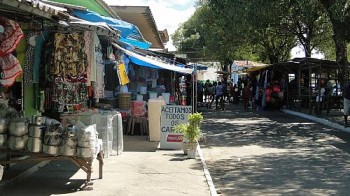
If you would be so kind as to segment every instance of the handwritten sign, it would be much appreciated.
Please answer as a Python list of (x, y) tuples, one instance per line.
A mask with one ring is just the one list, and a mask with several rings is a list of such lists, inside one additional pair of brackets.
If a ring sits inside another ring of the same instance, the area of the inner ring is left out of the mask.
[(192, 113), (192, 109), (191, 106), (186, 106), (168, 105), (164, 105), (161, 109), (161, 117), (160, 148), (163, 149), (180, 149), (182, 148), (182, 144), (183, 136), (181, 133), (175, 133), (175, 126), (179, 124), (188, 123), (188, 115)]

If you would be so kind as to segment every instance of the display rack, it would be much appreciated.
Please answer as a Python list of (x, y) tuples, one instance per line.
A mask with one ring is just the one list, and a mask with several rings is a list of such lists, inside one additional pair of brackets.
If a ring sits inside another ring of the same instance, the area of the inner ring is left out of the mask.
[[(92, 163), (94, 159), (95, 158), (85, 158), (74, 156), (65, 156), (61, 155), (55, 156), (47, 154), (41, 153), (35, 153), (22, 150), (12, 150), (5, 148), (0, 148), (0, 154), (4, 154), (8, 155), (3, 159), (0, 159), (0, 164), (9, 167), (9, 164), (16, 163), (20, 163), (33, 161), (36, 162), (56, 160), (69, 160), (76, 165), (85, 172), (87, 173), (87, 177), (85, 183), (85, 185), (91, 185), (91, 175), (93, 171), (92, 168)], [(99, 179), (103, 179), (103, 150), (101, 150), (97, 155), (96, 159), (99, 161)], [(25, 158), (23, 160), (23, 157), (27, 157)], [(12, 156), (15, 155), (17, 156)]]

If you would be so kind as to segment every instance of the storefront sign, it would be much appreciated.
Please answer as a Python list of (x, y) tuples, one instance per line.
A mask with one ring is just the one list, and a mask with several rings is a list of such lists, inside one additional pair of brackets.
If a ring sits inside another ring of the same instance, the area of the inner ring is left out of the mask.
[(180, 133), (176, 133), (175, 130), (175, 126), (179, 124), (188, 123), (188, 115), (192, 113), (192, 109), (191, 106), (182, 106), (168, 105), (164, 105), (161, 109), (161, 122), (160, 143), (160, 148), (163, 149), (181, 149), (182, 147), (182, 143), (183, 135)]

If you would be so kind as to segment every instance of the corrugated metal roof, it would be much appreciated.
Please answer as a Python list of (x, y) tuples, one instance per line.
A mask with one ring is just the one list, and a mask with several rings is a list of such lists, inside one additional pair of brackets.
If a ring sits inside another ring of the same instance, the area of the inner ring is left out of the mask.
[(137, 26), (146, 40), (152, 43), (151, 48), (156, 49), (164, 49), (164, 45), (158, 31), (156, 24), (149, 6), (119, 6), (111, 5), (110, 7), (119, 15), (121, 19), (125, 21), (133, 24)]
[(14, 9), (14, 11), (18, 11), (18, 10), (26, 12), (42, 17), (49, 19), (54, 19), (54, 17), (59, 18), (63, 18), (68, 19), (69, 17), (70, 16), (66, 13), (65, 13), (67, 10), (63, 8), (58, 7), (47, 4), (40, 1), (34, 0), (0, 0), (0, 4), (3, 4)]

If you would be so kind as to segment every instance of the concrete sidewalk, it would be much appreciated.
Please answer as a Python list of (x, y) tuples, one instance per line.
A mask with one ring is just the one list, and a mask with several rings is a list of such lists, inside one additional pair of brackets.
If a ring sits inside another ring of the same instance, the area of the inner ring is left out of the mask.
[(72, 163), (68, 161), (52, 161), (31, 175), (17, 181), (16, 183), (3, 185), (3, 191), (0, 195), (36, 195), (80, 195), (107, 196), (128, 195), (132, 196), (137, 195), (177, 195), (194, 195), (203, 196), (210, 195), (210, 191), (208, 185), (200, 158), (194, 159), (189, 159), (183, 154), (182, 150), (163, 150), (157, 149), (158, 142), (151, 142), (147, 141), (147, 136), (125, 136), (125, 150), (121, 155), (115, 156), (111, 156), (105, 159), (103, 179), (98, 179), (98, 161), (94, 161), (94, 165), (95, 171), (92, 175), (93, 183), (93, 190), (80, 190), (86, 177), (86, 173), (79, 169)]

